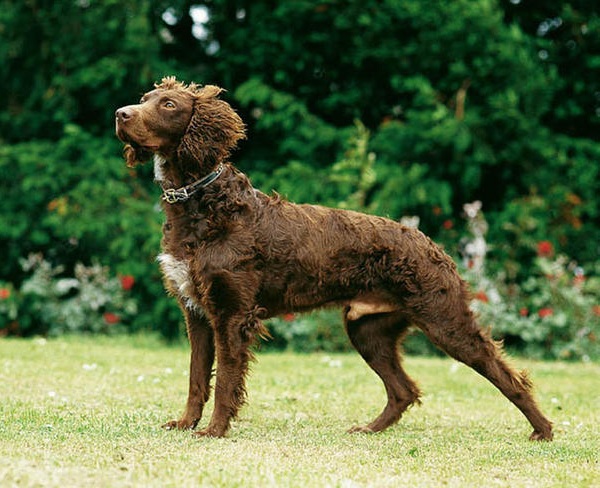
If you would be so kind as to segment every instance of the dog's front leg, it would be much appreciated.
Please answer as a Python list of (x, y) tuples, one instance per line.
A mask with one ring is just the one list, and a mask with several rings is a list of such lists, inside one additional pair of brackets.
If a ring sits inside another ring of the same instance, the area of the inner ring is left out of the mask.
[(215, 330), (215, 339), (217, 351), (217, 365), (214, 400), (214, 408), (211, 420), (205, 429), (195, 432), (195, 436), (223, 437), (229, 429), (231, 420), (235, 418), (246, 397), (245, 378), (252, 355), (250, 348), (253, 339), (245, 331), (247, 327), (246, 318), (238, 315), (229, 320), (217, 323)]
[(246, 397), (245, 379), (250, 361), (253, 357), (250, 347), (257, 335), (264, 335), (266, 332), (260, 320), (261, 310), (253, 302), (256, 276), (249, 274), (235, 274), (226, 271), (213, 275), (209, 289), (211, 316), (215, 337), (217, 364), (214, 400), (214, 408), (211, 420), (206, 428), (195, 433), (196, 436), (223, 437), (229, 428), (231, 420), (235, 418)]
[(168, 422), (162, 427), (168, 429), (194, 429), (202, 416), (203, 408), (210, 395), (210, 382), (215, 353), (214, 338), (213, 330), (207, 318), (201, 309), (194, 307), (190, 308), (181, 302), (181, 307), (185, 315), (187, 330), (191, 348), (189, 384), (189, 392), (185, 411), (180, 419)]
[(231, 420), (235, 418), (246, 397), (245, 384), (245, 378), (252, 355), (249, 349), (251, 341), (244, 337), (241, 331), (243, 324), (239, 319), (217, 325), (215, 332), (217, 351), (217, 367), (214, 400), (214, 408), (211, 420), (206, 428), (195, 433), (196, 436), (223, 437), (229, 428)]

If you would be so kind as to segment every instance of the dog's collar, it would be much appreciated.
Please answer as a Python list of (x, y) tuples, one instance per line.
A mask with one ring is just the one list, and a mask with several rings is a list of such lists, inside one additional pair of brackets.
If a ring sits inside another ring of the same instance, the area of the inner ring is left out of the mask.
[(216, 180), (220, 176), (224, 169), (224, 165), (220, 163), (217, 168), (217, 169), (201, 179), (193, 183), (177, 189), (163, 189), (162, 200), (170, 204), (181, 203), (187, 201), (194, 194), (203, 188), (207, 187)]

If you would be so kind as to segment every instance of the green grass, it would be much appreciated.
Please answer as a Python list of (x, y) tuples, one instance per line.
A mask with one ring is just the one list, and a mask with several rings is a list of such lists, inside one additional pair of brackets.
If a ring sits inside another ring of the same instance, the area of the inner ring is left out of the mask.
[(180, 413), (186, 396), (188, 359), (187, 348), (164, 347), (157, 341), (137, 337), (112, 339), (0, 340), (0, 486), (111, 487), (133, 486), (170, 487), (219, 486), (262, 487), (467, 486), (546, 487), (600, 486), (598, 458), (600, 365), (514, 361), (530, 370), (542, 408), (555, 423), (556, 433), (554, 443), (531, 443), (527, 439), (531, 429), (525, 418), (488, 383), (466, 367), (446, 359), (407, 357), (405, 366), (424, 391), (423, 406), (410, 409), (398, 425), (378, 435), (346, 435), (345, 430), (353, 425), (366, 422), (379, 413), (385, 401), (381, 383), (356, 354), (310, 355), (259, 353), (248, 383), (249, 401), (226, 439), (193, 439), (189, 432), (165, 432), (158, 427)]

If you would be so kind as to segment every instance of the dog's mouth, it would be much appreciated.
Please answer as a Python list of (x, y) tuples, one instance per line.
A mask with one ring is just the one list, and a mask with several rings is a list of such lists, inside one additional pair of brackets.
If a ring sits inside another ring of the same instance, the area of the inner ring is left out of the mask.
[(130, 145), (133, 149), (137, 151), (154, 153), (159, 152), (160, 146), (156, 144), (149, 144), (142, 141), (137, 140), (123, 128), (117, 123), (116, 130), (116, 134), (119, 139), (124, 143)]

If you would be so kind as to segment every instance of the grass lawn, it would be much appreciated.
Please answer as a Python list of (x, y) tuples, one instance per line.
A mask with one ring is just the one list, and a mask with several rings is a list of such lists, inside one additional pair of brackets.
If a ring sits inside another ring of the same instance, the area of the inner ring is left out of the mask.
[(189, 432), (164, 432), (158, 426), (181, 413), (187, 391), (188, 349), (181, 347), (163, 347), (156, 339), (138, 338), (71, 338), (47, 341), (0, 339), (0, 486), (113, 487), (131, 486), (170, 487), (218, 486), (231, 487), (295, 487), (428, 486), (585, 487), (600, 486), (599, 445), (600, 365), (532, 362), (516, 358), (517, 365), (529, 368), (543, 410), (555, 423), (555, 442), (534, 444), (527, 440), (531, 429), (524, 417), (488, 383), (466, 367), (447, 359), (407, 357), (405, 366), (424, 391), (423, 406), (410, 409), (398, 425), (378, 435), (348, 435), (345, 429), (373, 418), (384, 405), (385, 397), (381, 383), (356, 354), (311, 355), (259, 353), (248, 383), (249, 401), (226, 439), (193, 439)]

